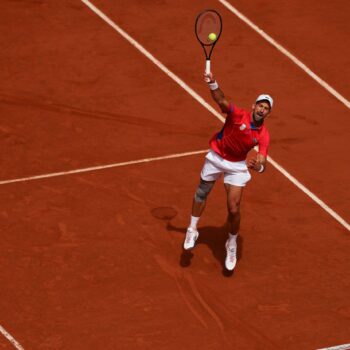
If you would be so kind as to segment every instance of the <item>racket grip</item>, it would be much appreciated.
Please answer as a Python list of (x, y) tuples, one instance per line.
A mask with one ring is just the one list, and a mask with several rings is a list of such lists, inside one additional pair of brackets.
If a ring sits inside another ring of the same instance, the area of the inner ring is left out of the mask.
[(210, 72), (211, 66), (211, 62), (210, 60), (206, 60), (205, 72), (206, 74), (210, 74), (211, 70)]

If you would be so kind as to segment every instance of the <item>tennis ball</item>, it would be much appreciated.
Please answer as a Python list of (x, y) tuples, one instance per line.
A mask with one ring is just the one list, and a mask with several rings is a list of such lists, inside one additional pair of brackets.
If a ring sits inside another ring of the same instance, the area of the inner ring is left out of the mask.
[(211, 41), (215, 41), (217, 39), (217, 35), (215, 33), (211, 33), (208, 35), (208, 39)]

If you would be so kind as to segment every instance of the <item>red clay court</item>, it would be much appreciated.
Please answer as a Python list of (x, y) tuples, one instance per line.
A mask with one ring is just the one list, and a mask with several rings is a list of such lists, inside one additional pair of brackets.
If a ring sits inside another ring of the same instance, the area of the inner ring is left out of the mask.
[[(1, 138), (0, 219), (0, 349), (97, 350), (175, 349), (305, 350), (350, 348), (350, 242), (349, 119), (350, 97), (349, 1), (322, 2), (293, 0), (285, 1), (117, 0), (85, 0), (3, 0), (0, 5), (1, 49), (0, 132)], [(276, 104), (267, 122), (271, 136), (270, 161), (266, 174), (255, 174), (244, 192), (238, 263), (232, 276), (224, 272), (226, 199), (222, 182), (217, 184), (210, 196), (207, 208), (199, 224), (200, 238), (192, 253), (183, 253), (182, 245), (189, 218), (192, 200), (210, 137), (223, 126), (217, 109), (202, 79), (205, 58), (194, 34), (194, 19), (205, 8), (217, 9), (223, 18), (223, 33), (212, 55), (212, 68), (223, 91), (241, 107), (249, 108), (258, 93), (271, 93)]]

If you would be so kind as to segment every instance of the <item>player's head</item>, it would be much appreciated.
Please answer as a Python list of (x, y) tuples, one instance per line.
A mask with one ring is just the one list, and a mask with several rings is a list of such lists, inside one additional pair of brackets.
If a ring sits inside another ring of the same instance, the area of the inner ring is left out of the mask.
[(258, 96), (255, 102), (256, 103), (263, 101), (266, 101), (269, 105), (271, 110), (273, 106), (273, 100), (271, 96), (267, 94), (262, 94)]
[(252, 107), (253, 111), (253, 116), (256, 122), (262, 121), (269, 115), (273, 106), (273, 100), (271, 96), (267, 94), (260, 94), (256, 99), (255, 103)]

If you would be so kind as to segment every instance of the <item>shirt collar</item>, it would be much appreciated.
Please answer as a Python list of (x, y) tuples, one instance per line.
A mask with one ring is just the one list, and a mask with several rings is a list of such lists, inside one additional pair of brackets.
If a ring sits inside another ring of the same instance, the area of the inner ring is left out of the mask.
[(260, 130), (262, 128), (263, 124), (259, 127), (255, 126), (254, 122), (252, 121), (251, 120), (250, 125), (251, 130)]

